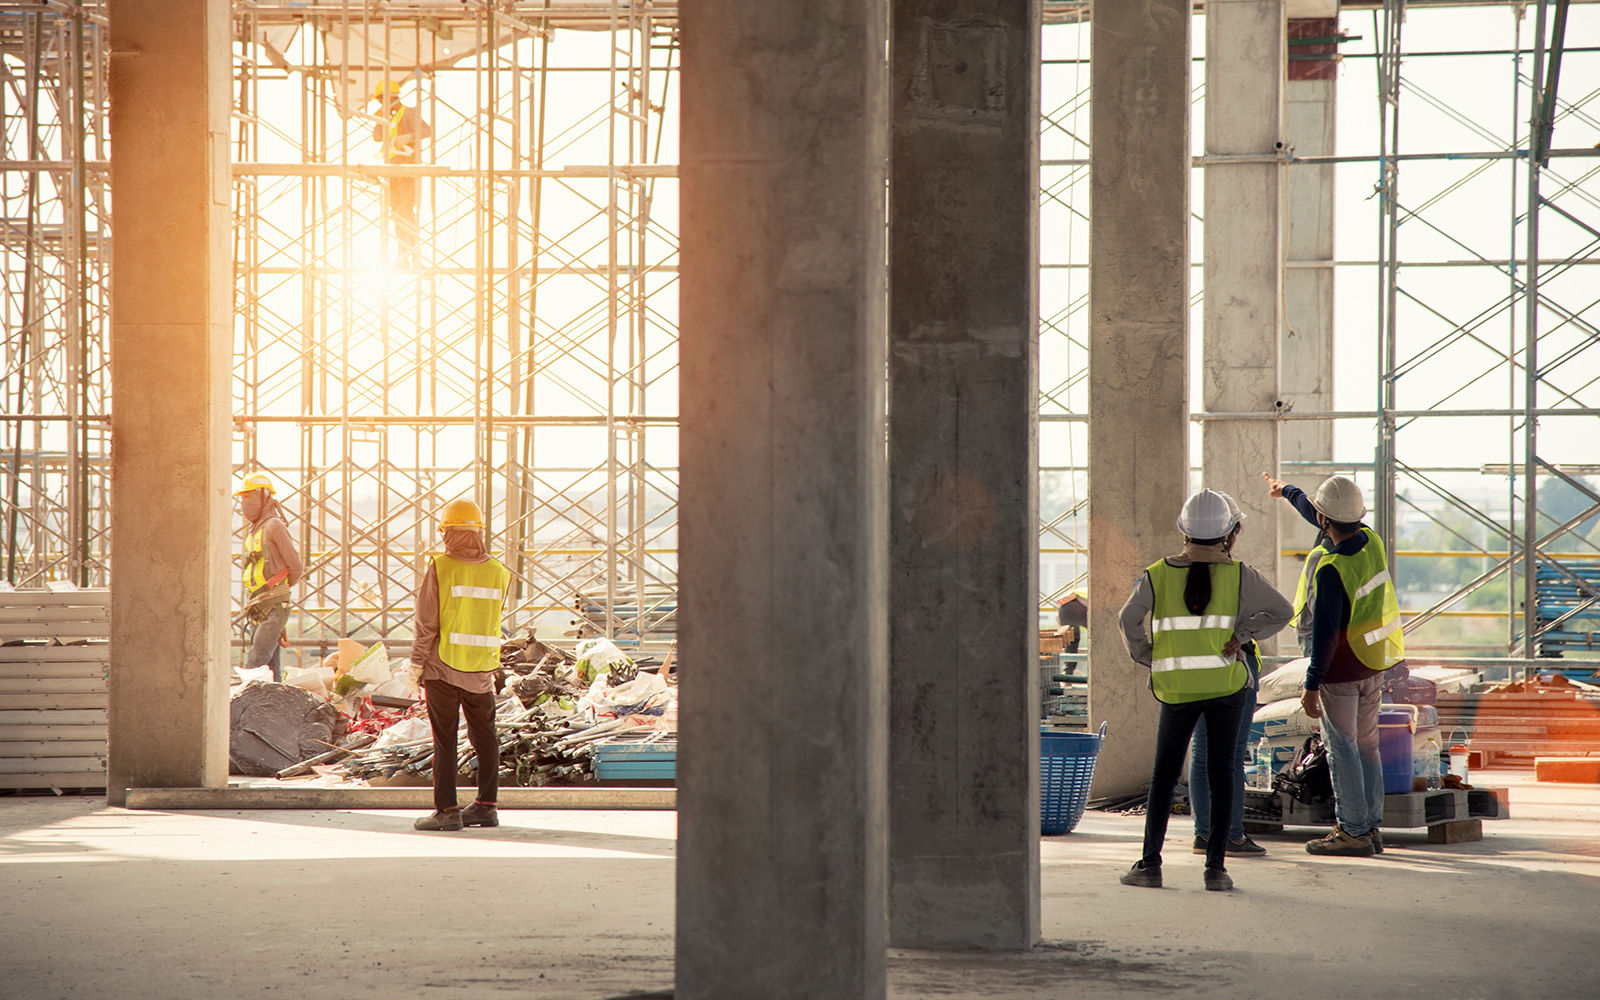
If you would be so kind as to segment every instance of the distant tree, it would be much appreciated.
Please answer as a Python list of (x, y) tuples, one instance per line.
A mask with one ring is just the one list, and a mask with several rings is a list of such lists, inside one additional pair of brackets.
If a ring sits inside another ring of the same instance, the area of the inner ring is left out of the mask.
[[(1547, 531), (1590, 508), (1594, 502), (1589, 496), (1560, 478), (1552, 476), (1542, 480), (1538, 488), (1539, 528), (1541, 532)], [(1600, 512), (1583, 519), (1573, 530), (1575, 535), (1580, 538), (1591, 535), (1600, 525)], [(1576, 477), (1593, 492), (1600, 493), (1593, 479)]]

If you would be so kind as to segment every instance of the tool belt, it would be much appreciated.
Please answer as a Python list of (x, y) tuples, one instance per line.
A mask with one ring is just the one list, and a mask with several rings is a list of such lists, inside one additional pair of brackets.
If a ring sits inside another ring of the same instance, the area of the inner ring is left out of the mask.
[(287, 582), (263, 588), (250, 595), (245, 608), (245, 615), (249, 621), (258, 623), (265, 620), (273, 610), (288, 603), (290, 595), (290, 586)]

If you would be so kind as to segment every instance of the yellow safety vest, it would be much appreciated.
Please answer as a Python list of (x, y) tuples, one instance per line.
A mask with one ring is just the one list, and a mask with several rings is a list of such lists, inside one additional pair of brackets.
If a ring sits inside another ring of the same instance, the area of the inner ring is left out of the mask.
[(493, 557), (482, 563), (466, 563), (443, 554), (432, 558), (439, 589), (439, 654), (443, 662), (454, 669), (469, 672), (487, 672), (498, 668), (501, 637), (501, 615), (504, 598), (510, 579), (509, 570)]
[(241, 578), (246, 594), (252, 594), (268, 586), (268, 562), (265, 547), (264, 532), (270, 518), (265, 520), (253, 530), (246, 534)]
[(1162, 560), (1147, 568), (1154, 596), (1151, 626), (1153, 645), (1151, 686), (1158, 700), (1172, 705), (1231, 695), (1249, 683), (1248, 669), (1241, 659), (1224, 657), (1222, 650), (1234, 634), (1239, 610), (1241, 564), (1236, 562), (1209, 564), (1212, 588), (1210, 601), (1201, 615), (1194, 615), (1185, 604), (1183, 597), (1189, 567), (1175, 567)]
[[(1404, 660), (1402, 623), (1398, 609), (1397, 595), (1388, 572), (1386, 554), (1380, 538), (1370, 528), (1361, 527), (1367, 543), (1354, 555), (1343, 555), (1330, 551), (1322, 555), (1318, 568), (1332, 565), (1338, 572), (1351, 609), (1347, 637), (1352, 650), (1364, 665), (1375, 671), (1386, 670)], [(1302, 606), (1314, 600), (1315, 576), (1308, 583), (1304, 578), (1296, 596)]]
[(402, 105), (398, 105), (397, 110), (390, 119), (387, 133), (386, 152), (386, 159), (391, 162), (398, 160), (406, 160), (416, 153), (403, 153), (396, 148), (395, 141), (401, 133), (400, 128), (407, 109)]

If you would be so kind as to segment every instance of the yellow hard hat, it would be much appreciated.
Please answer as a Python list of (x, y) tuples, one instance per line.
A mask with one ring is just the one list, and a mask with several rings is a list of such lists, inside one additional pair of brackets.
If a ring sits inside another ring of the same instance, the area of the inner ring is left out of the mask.
[(240, 487), (233, 495), (238, 496), (257, 490), (263, 490), (271, 496), (275, 491), (272, 481), (267, 475), (260, 473), (252, 473), (244, 478)]
[(401, 85), (397, 82), (390, 80), (384, 80), (374, 84), (370, 99), (375, 101), (381, 99), (385, 93), (395, 96), (399, 95), (401, 91)]
[(464, 528), (481, 530), (485, 527), (483, 515), (478, 505), (470, 499), (456, 499), (446, 505), (439, 521), (439, 530), (442, 532), (449, 528)]

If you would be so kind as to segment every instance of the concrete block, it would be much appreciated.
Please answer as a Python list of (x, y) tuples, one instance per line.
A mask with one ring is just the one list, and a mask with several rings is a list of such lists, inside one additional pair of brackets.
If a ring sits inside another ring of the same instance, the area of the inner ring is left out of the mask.
[(1428, 842), (1438, 844), (1448, 844), (1481, 841), (1483, 837), (1482, 821), (1477, 819), (1459, 821), (1437, 824), (1428, 827)]
[(1438, 790), (1385, 795), (1383, 828), (1420, 827), (1464, 819), (1468, 816), (1467, 797), (1465, 790), (1442, 789)]
[(1509, 789), (1501, 788), (1475, 788), (1467, 791), (1468, 807), (1467, 815), (1472, 818), (1496, 820), (1509, 818)]
[(1586, 784), (1600, 783), (1600, 758), (1535, 758), (1535, 781)]

